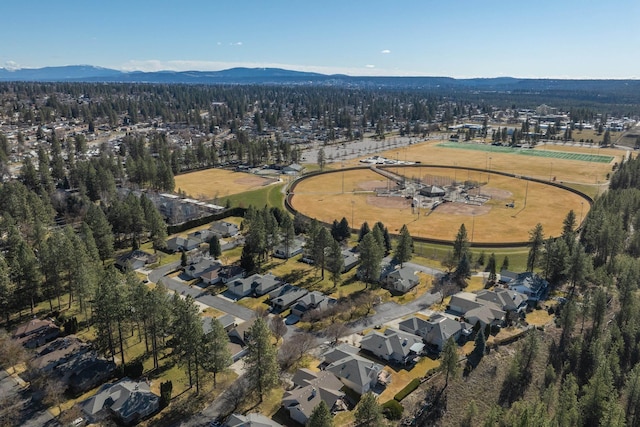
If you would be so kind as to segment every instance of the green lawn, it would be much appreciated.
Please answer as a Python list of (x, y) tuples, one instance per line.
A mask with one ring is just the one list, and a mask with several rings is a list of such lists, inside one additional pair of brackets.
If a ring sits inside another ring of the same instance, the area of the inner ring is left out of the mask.
[(266, 205), (270, 207), (278, 207), (282, 208), (284, 205), (284, 194), (282, 193), (282, 189), (285, 184), (273, 184), (259, 189), (246, 192), (225, 197), (220, 199), (219, 204), (224, 205), (229, 201), (232, 206), (248, 207), (250, 205), (260, 208)]
[(600, 163), (609, 163), (615, 159), (611, 156), (567, 152), (543, 150), (536, 150), (524, 148), (515, 148), (499, 146), (495, 146), (486, 144), (472, 144), (452, 142), (446, 142), (437, 145), (443, 147), (450, 148), (471, 150), (500, 153), (510, 153), (535, 157), (552, 158), (572, 160)]
[[(525, 271), (528, 253), (528, 247), (514, 247), (512, 248), (500, 248), (472, 249), (473, 259), (476, 260), (483, 251), (485, 255), (485, 266), (491, 253), (495, 254), (497, 266), (499, 270), (505, 256), (509, 257), (509, 270), (514, 271)], [(452, 246), (418, 242), (414, 242), (414, 258), (410, 261), (426, 266), (439, 269), (444, 269), (441, 263), (452, 249)]]

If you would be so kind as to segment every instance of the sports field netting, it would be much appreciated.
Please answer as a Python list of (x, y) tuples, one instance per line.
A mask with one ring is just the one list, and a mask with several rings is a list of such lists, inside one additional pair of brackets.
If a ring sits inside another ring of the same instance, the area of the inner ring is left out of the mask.
[(614, 160), (613, 156), (598, 155), (590, 154), (564, 152), (541, 150), (536, 150), (528, 148), (513, 148), (509, 147), (480, 144), (468, 144), (452, 142), (444, 142), (437, 145), (442, 147), (472, 150), (488, 152), (516, 154), (530, 156), (546, 158), (551, 158), (571, 160), (601, 163), (609, 163)]

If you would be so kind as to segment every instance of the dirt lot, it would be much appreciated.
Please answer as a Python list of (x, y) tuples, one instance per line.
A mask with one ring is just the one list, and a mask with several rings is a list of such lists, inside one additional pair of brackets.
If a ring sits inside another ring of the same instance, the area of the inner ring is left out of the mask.
[(220, 169), (208, 169), (200, 171), (175, 176), (175, 189), (185, 191), (190, 197), (209, 200), (218, 197), (224, 197), (255, 189), (278, 181), (272, 178), (266, 178), (242, 172), (236, 172)]

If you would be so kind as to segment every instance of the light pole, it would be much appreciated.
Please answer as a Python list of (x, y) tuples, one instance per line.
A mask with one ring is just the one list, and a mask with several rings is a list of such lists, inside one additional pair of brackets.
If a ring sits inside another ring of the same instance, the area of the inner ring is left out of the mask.
[(553, 164), (554, 163), (550, 162), (550, 174), (549, 181), (552, 181), (552, 174), (553, 176), (552, 168)]
[(582, 221), (583, 213), (584, 202), (581, 202), (581, 206), (580, 219), (578, 226), (579, 229), (581, 226)]
[(487, 170), (488, 184), (490, 181), (490, 172), (489, 172), (491, 169), (491, 163), (492, 157), (489, 157), (488, 160), (488, 172)]
[(344, 160), (342, 163), (342, 194), (344, 194)]

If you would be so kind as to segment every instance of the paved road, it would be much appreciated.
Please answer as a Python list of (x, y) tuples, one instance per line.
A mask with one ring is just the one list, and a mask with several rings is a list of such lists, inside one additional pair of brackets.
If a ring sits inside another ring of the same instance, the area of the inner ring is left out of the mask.
[(198, 287), (192, 287), (172, 278), (166, 276), (166, 274), (174, 270), (180, 266), (180, 262), (173, 262), (150, 272), (148, 276), (150, 281), (156, 283), (161, 280), (166, 287), (182, 295), (191, 295), (197, 301), (204, 304), (244, 320), (250, 320), (255, 316), (253, 311), (221, 297), (212, 295)]
[(6, 370), (0, 370), (0, 395), (4, 398), (14, 396), (18, 399), (19, 403), (16, 408), (20, 413), (16, 414), (17, 424), (24, 427), (56, 427), (60, 425), (48, 411), (32, 399), (32, 392), (28, 389), (23, 389), (14, 378), (9, 375)]

